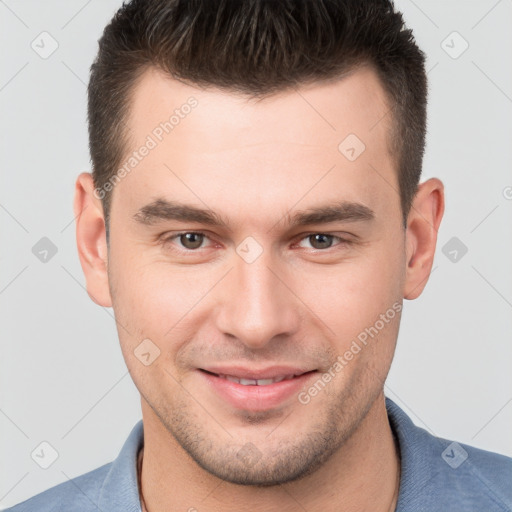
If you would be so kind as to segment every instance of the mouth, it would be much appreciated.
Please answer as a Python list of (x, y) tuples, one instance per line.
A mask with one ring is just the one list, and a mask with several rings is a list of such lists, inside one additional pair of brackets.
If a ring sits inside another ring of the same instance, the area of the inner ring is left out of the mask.
[(306, 371), (294, 368), (292, 374), (290, 368), (284, 369), (275, 368), (264, 372), (259, 372), (233, 369), (225, 373), (199, 368), (198, 373), (207, 384), (209, 389), (219, 398), (237, 409), (252, 411), (263, 411), (272, 409), (287, 403), (301, 391), (318, 371), (314, 370)]
[(248, 378), (238, 377), (233, 375), (223, 374), (218, 374), (207, 370), (199, 369), (202, 371), (214, 376), (236, 383), (246, 386), (265, 386), (280, 382), (287, 380), (290, 380), (310, 372), (306, 372), (295, 374), (281, 375), (271, 378)]

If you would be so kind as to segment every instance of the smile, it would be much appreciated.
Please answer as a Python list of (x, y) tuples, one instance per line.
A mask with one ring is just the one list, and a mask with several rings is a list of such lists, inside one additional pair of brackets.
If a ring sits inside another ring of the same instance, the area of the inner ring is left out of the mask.
[(244, 377), (223, 373), (217, 373), (210, 370), (198, 369), (197, 373), (206, 385), (208, 390), (223, 402), (230, 404), (234, 409), (253, 411), (265, 411), (288, 404), (308, 383), (318, 372), (314, 370), (304, 372), (299, 369), (295, 369), (296, 373), (284, 373), (282, 368), (279, 372), (277, 368), (270, 371), (263, 371), (259, 373), (267, 373), (267, 375), (257, 375), (258, 372), (240, 371), (233, 369), (233, 373), (245, 373)]
[(218, 374), (214, 374), (218, 377), (223, 378), (231, 382), (234, 382), (242, 385), (249, 386), (264, 386), (280, 382), (286, 380), (290, 380), (297, 376), (293, 374), (280, 376), (274, 378), (260, 379), (254, 379), (240, 378), (230, 375)]

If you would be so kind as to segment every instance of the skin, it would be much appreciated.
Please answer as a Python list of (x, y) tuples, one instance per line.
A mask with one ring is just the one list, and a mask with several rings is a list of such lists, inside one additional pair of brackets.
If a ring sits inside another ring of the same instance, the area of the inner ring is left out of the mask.
[[(301, 365), (327, 373), (338, 355), (346, 353), (354, 339), (394, 305), (421, 295), (433, 263), (437, 233), (444, 209), (443, 184), (435, 177), (420, 184), (404, 230), (395, 162), (389, 152), (389, 103), (373, 69), (364, 67), (334, 82), (306, 86), (257, 101), (214, 88), (200, 89), (171, 79), (151, 69), (145, 73), (132, 94), (129, 153), (140, 147), (155, 127), (192, 95), (199, 103), (113, 190), (108, 248), (101, 201), (95, 197), (91, 174), (82, 173), (76, 183), (77, 243), (90, 297), (98, 304), (114, 309), (123, 356), (141, 396), (145, 440), (141, 485), (148, 510), (253, 511), (323, 510), (388, 511), (393, 504), (399, 460), (385, 409), (383, 387), (394, 353), (401, 314), (397, 314), (307, 405), (294, 396), (269, 410), (257, 413), (232, 407), (206, 385), (197, 368), (219, 363), (261, 368), (279, 364)], [(228, 223), (229, 228), (169, 220), (147, 225), (133, 219), (139, 209), (159, 197), (214, 211)], [(295, 212), (338, 201), (360, 202), (375, 212), (372, 221), (342, 221), (291, 227), (286, 222)], [(353, 163), (337, 150), (339, 143), (352, 132), (367, 148)], [(151, 339), (161, 354), (147, 367), (133, 353), (143, 339)], [(248, 235), (258, 241), (263, 253), (249, 264), (235, 250)], [(179, 237), (163, 243), (162, 238), (189, 231), (206, 233), (201, 249), (187, 249)], [(253, 466), (236, 456), (245, 443), (253, 443), (261, 457)], [(331, 247), (317, 248), (308, 236), (315, 233), (334, 234)]]

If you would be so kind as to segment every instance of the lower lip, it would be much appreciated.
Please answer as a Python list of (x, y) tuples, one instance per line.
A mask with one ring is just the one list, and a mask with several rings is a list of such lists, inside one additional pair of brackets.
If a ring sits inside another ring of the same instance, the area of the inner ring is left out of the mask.
[(262, 386), (254, 385), (243, 385), (209, 373), (201, 370), (197, 370), (207, 382), (212, 389), (222, 398), (236, 408), (245, 410), (256, 411), (263, 411), (271, 409), (278, 406), (293, 395), (297, 395), (311, 377), (313, 377), (316, 371), (309, 372), (292, 379)]

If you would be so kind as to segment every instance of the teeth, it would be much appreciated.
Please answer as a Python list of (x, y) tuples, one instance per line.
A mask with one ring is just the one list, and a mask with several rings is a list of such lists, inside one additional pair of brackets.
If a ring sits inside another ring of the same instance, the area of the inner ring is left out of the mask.
[(243, 385), (258, 385), (258, 380), (248, 379), (243, 379), (243, 378), (239, 380), (239, 383)]
[(284, 380), (288, 380), (292, 379), (296, 375), (279, 376), (274, 378), (262, 379), (251, 379), (239, 378), (229, 375), (219, 374), (218, 376), (232, 382), (238, 383), (242, 385), (252, 385), (263, 386), (272, 384), (280, 382)]

